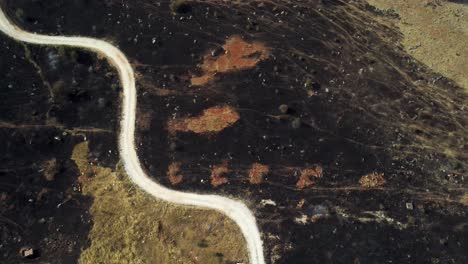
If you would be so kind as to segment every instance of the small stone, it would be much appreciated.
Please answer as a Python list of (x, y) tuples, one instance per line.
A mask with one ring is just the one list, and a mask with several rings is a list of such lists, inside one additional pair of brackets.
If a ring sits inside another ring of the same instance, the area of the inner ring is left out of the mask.
[(282, 114), (286, 114), (287, 113), (289, 109), (288, 105), (284, 104), (281, 104), (278, 109), (279, 109), (279, 110)]
[(299, 118), (294, 118), (294, 119), (291, 123), (292, 128), (295, 129), (299, 129), (301, 126), (301, 119)]
[(308, 216), (303, 214), (300, 216), (295, 218), (294, 221), (298, 224), (304, 225), (306, 224), (308, 220)]
[(171, 142), (169, 145), (169, 149), (172, 151), (174, 151), (178, 150), (178, 147), (176, 143), (175, 142)]
[(22, 247), (20, 250), (20, 255), (24, 258), (28, 258), (30, 259), (35, 257), (36, 253), (36, 252), (33, 248), (29, 247)]
[(413, 203), (409, 202), (407, 202), (406, 205), (406, 209), (411, 210), (415, 209), (414, 208)]
[(269, 205), (274, 206), (278, 205), (276, 203), (276, 202), (270, 199), (265, 199), (261, 200), (260, 204), (263, 206)]
[(98, 101), (98, 107), (100, 108), (104, 108), (106, 106), (107, 102), (105, 98), (99, 98)]
[(303, 206), (305, 203), (305, 199), (301, 199), (296, 206), (297, 209), (298, 207), (298, 209), (303, 207)]
[(318, 93), (313, 90), (307, 90), (307, 95), (310, 97), (314, 97), (312, 96), (318, 95), (316, 94)]
[(224, 47), (219, 46), (221, 47), (218, 47), (211, 51), (211, 56), (213, 57), (217, 57), (221, 55), (226, 53), (226, 51), (222, 48)]

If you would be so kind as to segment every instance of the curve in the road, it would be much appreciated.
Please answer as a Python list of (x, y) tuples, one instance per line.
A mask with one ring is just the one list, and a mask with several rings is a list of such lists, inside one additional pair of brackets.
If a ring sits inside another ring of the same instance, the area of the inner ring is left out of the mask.
[(166, 188), (152, 180), (144, 171), (141, 166), (136, 151), (134, 141), (136, 106), (137, 105), (135, 79), (133, 69), (126, 57), (119, 49), (104, 41), (90, 38), (82, 37), (49, 36), (30, 33), (24, 31), (10, 22), (0, 7), (0, 30), (7, 35), (16, 40), (34, 44), (45, 45), (56, 45), (77, 47), (87, 49), (98, 53), (105, 56), (112, 65), (118, 70), (123, 91), (123, 100), (119, 143), (120, 155), (125, 167), (127, 173), (133, 182), (146, 192), (157, 198), (173, 203), (207, 208), (214, 209), (223, 213), (235, 221), (240, 228), (246, 241), (248, 249), (250, 262), (252, 264), (265, 264), (261, 236), (257, 226), (255, 217), (244, 203), (224, 197), (216, 195), (205, 195), (176, 191)]

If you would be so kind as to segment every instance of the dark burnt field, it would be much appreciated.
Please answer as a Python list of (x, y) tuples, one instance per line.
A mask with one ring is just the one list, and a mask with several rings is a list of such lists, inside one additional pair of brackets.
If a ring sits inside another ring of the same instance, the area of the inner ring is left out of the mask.
[[(90, 141), (92, 157), (97, 164), (115, 164), (117, 160), (116, 137), (119, 86), (114, 77), (104, 77), (103, 73), (110, 72), (110, 68), (105, 61), (95, 59), (92, 54), (76, 50), (49, 48), (25, 45), (17, 43), (2, 35), (0, 39), (0, 68), (3, 75), (0, 81), (0, 134), (2, 141), (0, 149), (0, 263), (37, 263), (38, 259), (50, 263), (74, 263), (84, 247), (89, 246), (88, 233), (92, 225), (88, 210), (93, 198), (81, 194), (81, 188), (77, 180), (80, 174), (70, 157), (73, 147), (79, 142)], [(22, 247), (33, 248), (35, 252), (31, 259), (22, 259), (19, 252)], [(111, 84), (115, 85), (115, 90), (110, 89)]]
[[(243, 199), (255, 213), (264, 236), (266, 259), (271, 263), (468, 263), (466, 215), (467, 211), (466, 177), (467, 155), (467, 95), (462, 89), (404, 53), (398, 42), (401, 37), (397, 30), (378, 23), (376, 18), (388, 15), (372, 8), (360, 1), (199, 1), (185, 1), (172, 7), (168, 1), (57, 1), (7, 0), (3, 3), (11, 18), (25, 29), (40, 33), (90, 36), (105, 39), (118, 46), (128, 56), (138, 75), (138, 149), (143, 165), (156, 180), (174, 189), (226, 195)], [(118, 114), (116, 77), (110, 73), (106, 79), (85, 79), (81, 87), (106, 86), (87, 95), (72, 95), (74, 106), (79, 105), (81, 110), (67, 108), (67, 103), (47, 102), (46, 88), (30, 103), (19, 109), (13, 107), (25, 96), (9, 90), (2, 82), (2, 100), (8, 92), (10, 99), (1, 105), (5, 121), (14, 123), (18, 120), (44, 123), (48, 114), (66, 126), (90, 127), (113, 131), (101, 145), (114, 149)], [(60, 78), (67, 79), (66, 87), (73, 87), (72, 73), (79, 79), (88, 74), (88, 65), (94, 62), (85, 52), (69, 56), (74, 63), (60, 66), (60, 72), (46, 73), (55, 85)], [(49, 50), (42, 48), (36, 61), (51, 70)], [(15, 43), (19, 53), (2, 54), (2, 67), (10, 65), (4, 58), (24, 53), (22, 46)], [(100, 104), (106, 110), (96, 114)], [(116, 161), (113, 155), (108, 162)]]

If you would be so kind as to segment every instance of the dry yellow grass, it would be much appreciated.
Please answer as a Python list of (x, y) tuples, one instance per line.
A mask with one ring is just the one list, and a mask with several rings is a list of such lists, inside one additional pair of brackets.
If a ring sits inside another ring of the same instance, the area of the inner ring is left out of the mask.
[(449, 78), (453, 79), (461, 86), (468, 90), (468, 61), (465, 56), (468, 52), (468, 5), (441, 0), (368, 0), (369, 3), (380, 9), (387, 10), (393, 10), (400, 15), (401, 19), (396, 21), (397, 26), (399, 27), (404, 36), (402, 43), (407, 52), (436, 71)]
[(468, 206), (468, 193), (465, 193), (460, 199), (460, 203), (464, 204), (464, 205)]
[(381, 186), (385, 185), (386, 181), (383, 174), (381, 173), (377, 173), (373, 172), (373, 173), (368, 174), (361, 177), (359, 181), (359, 182), (362, 187), (369, 188), (381, 187)]
[(206, 263), (247, 262), (247, 257), (244, 240), (236, 225), (224, 216), (216, 212), (172, 205), (155, 199), (141, 191), (128, 180), (121, 165), (114, 169), (92, 165), (88, 160), (88, 144), (84, 142), (77, 145), (73, 152), (72, 157), (83, 176), (81, 178), (83, 194), (94, 198), (90, 213), (92, 217), (93, 225), (89, 235), (91, 245), (82, 252), (79, 260), (80, 264), (115, 263)]

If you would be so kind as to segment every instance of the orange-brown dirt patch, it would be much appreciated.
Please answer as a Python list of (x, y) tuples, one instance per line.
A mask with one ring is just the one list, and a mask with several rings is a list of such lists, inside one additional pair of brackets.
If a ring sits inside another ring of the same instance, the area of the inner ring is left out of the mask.
[(296, 187), (301, 190), (313, 184), (314, 183), (311, 179), (311, 177), (317, 178), (321, 178), (323, 175), (323, 169), (320, 165), (316, 165), (312, 168), (307, 168), (302, 170), (300, 176), (300, 177), (296, 184)]
[(227, 161), (226, 161), (222, 163), (224, 164), (213, 166), (210, 178), (211, 178), (211, 184), (213, 187), (217, 187), (224, 184), (228, 183), (228, 179), (225, 177), (223, 177), (221, 176), (229, 172), (228, 165)]
[(218, 106), (205, 109), (201, 115), (197, 117), (185, 118), (181, 118), (169, 121), (167, 126), (170, 133), (181, 132), (193, 132), (199, 134), (210, 133), (214, 133), (219, 132), (237, 122), (240, 118), (239, 114), (231, 107), (227, 106)]
[(171, 184), (174, 185), (180, 184), (183, 180), (183, 176), (179, 174), (181, 170), (180, 167), (181, 166), (180, 162), (174, 162), (169, 165), (167, 173), (167, 176)]
[(217, 73), (221, 73), (252, 68), (259, 62), (269, 57), (269, 52), (267, 48), (264, 44), (257, 42), (249, 43), (245, 41), (238, 35), (234, 35), (229, 38), (223, 46), (225, 53), (216, 57), (212, 56), (211, 52), (205, 55), (201, 68), (204, 74), (200, 76), (192, 76), (191, 80), (191, 84), (195, 86), (203, 85), (214, 79), (214, 78)]
[(268, 174), (270, 169), (269, 166), (263, 165), (259, 163), (254, 163), (249, 171), (249, 182), (252, 184), (259, 184), (263, 182), (264, 178), (265, 175)]
[(383, 186), (386, 182), (386, 181), (383, 174), (381, 173), (377, 173), (373, 172), (373, 173), (368, 174), (361, 177), (359, 181), (359, 182), (362, 187), (369, 188), (373, 188)]

